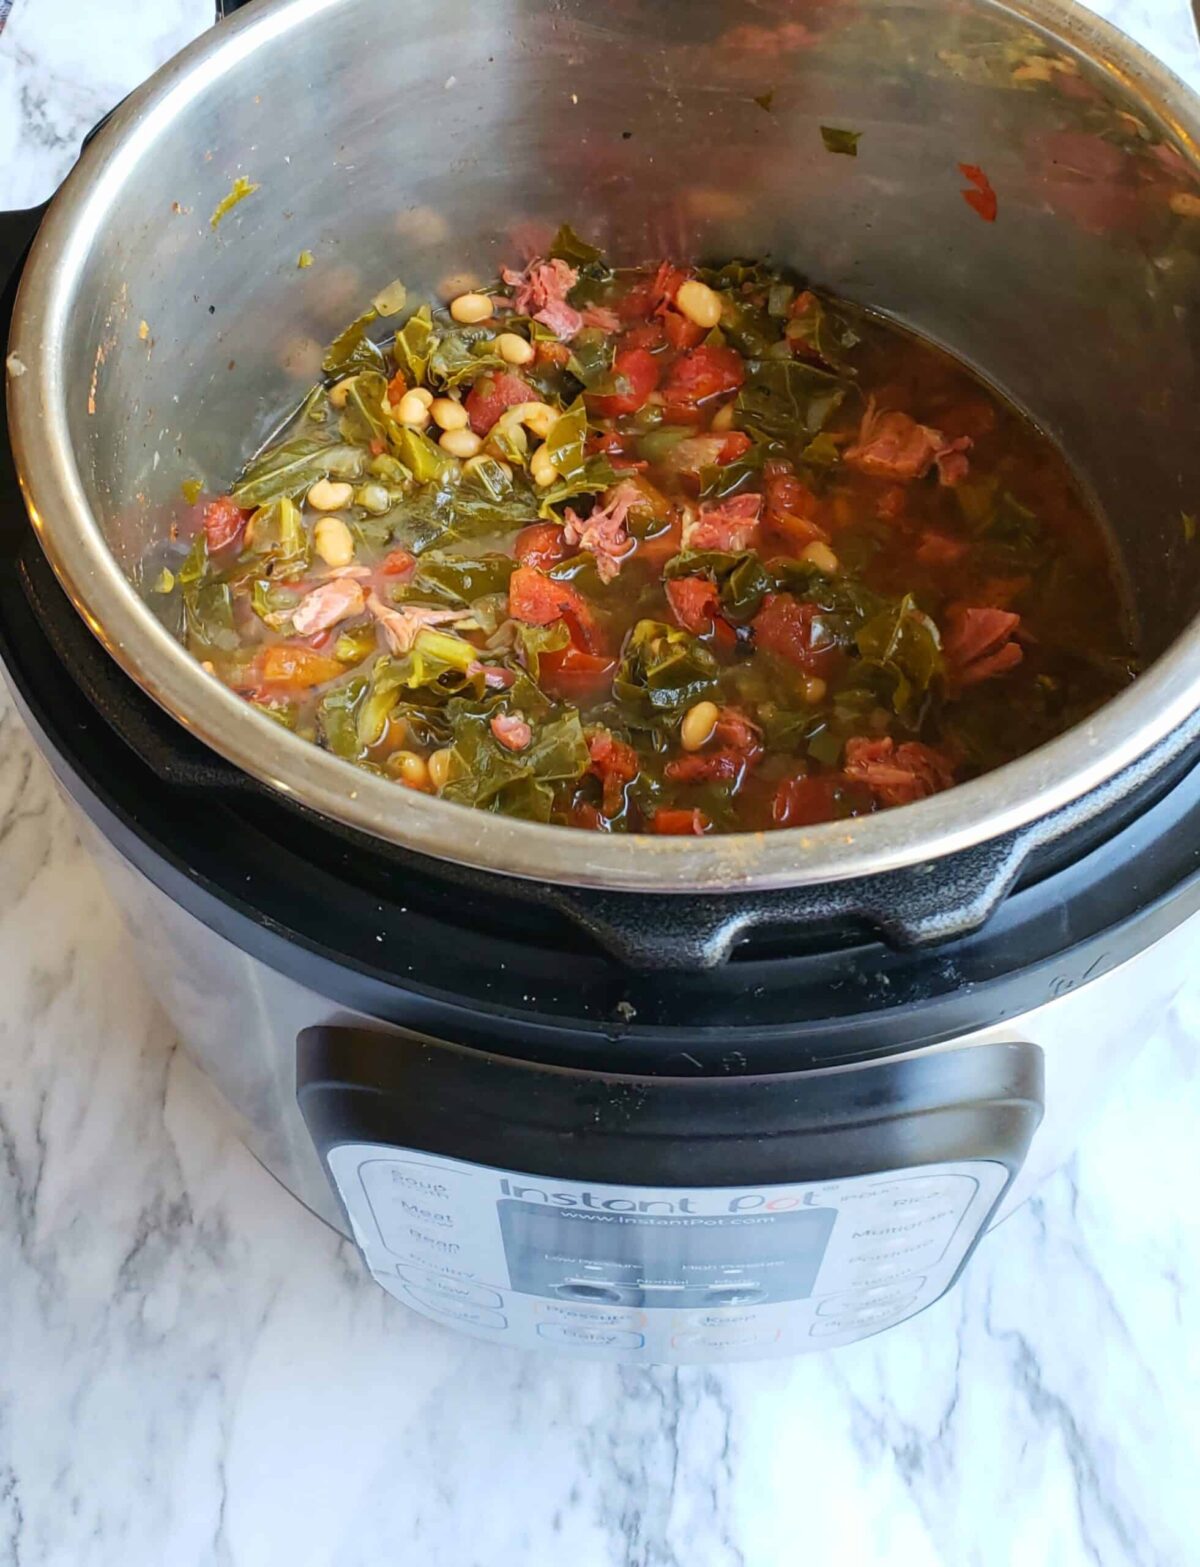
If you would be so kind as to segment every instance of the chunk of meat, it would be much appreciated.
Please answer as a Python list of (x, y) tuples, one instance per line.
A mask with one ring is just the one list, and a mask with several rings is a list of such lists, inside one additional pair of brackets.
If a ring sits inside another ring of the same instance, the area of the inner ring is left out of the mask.
[(325, 630), (343, 620), (362, 613), (367, 604), (361, 583), (354, 578), (336, 578), (328, 581), (309, 592), (300, 602), (292, 613), (292, 625), (297, 635), (306, 636)]
[(539, 393), (524, 378), (512, 372), (488, 372), (478, 377), (464, 400), (464, 404), (473, 432), (480, 437), (485, 436), (508, 407), (539, 400)]
[(943, 633), (943, 656), (953, 684), (960, 689), (1011, 671), (1022, 662), (1023, 652), (1019, 644), (1012, 640), (1020, 622), (1020, 615), (1000, 609), (953, 604), (946, 611)]
[(583, 325), (582, 315), (568, 304), (566, 296), (578, 281), (578, 271), (560, 258), (549, 260), (533, 260), (521, 273), (505, 268), (501, 269), (502, 280), (513, 289), (512, 304), (516, 313), (530, 316), (544, 325), (562, 341), (568, 341), (576, 335)]
[(506, 749), (515, 752), (522, 751), (528, 747), (532, 739), (532, 728), (525, 719), (515, 714), (499, 714), (491, 718), (489, 726), (498, 743)]
[(707, 334), (705, 328), (693, 322), (674, 309), (664, 309), (660, 317), (666, 342), (673, 348), (680, 350), (690, 349), (699, 345)]
[(684, 546), (691, 550), (737, 551), (747, 548), (757, 531), (763, 497), (755, 493), (728, 497), (718, 502), (702, 505), (698, 516), (684, 527)]
[(838, 653), (837, 644), (815, 605), (798, 601), (793, 595), (785, 593), (769, 593), (752, 624), (756, 648), (776, 654), (801, 668), (807, 674), (819, 674), (828, 669)]
[(844, 462), (869, 476), (896, 482), (908, 482), (924, 478), (936, 463), (942, 485), (960, 484), (970, 470), (966, 455), (973, 443), (966, 435), (949, 442), (940, 430), (917, 423), (909, 414), (899, 411), (879, 412), (872, 398), (863, 419), (857, 444), (845, 450)]
[(694, 635), (701, 636), (711, 632), (720, 615), (720, 598), (716, 584), (699, 575), (672, 579), (665, 582), (665, 591), (673, 616), (680, 627)]
[(606, 818), (616, 817), (624, 807), (624, 787), (636, 778), (640, 770), (639, 758), (633, 747), (615, 737), (610, 731), (600, 729), (588, 739), (590, 762), (588, 771), (600, 779), (603, 790), (603, 810)]
[(653, 814), (650, 821), (650, 832), (659, 835), (703, 835), (711, 825), (710, 821), (700, 809), (676, 809), (659, 807)]
[(582, 326), (597, 328), (607, 333), (614, 333), (620, 331), (622, 324), (621, 319), (614, 310), (604, 306), (591, 305), (580, 311)]
[(209, 552), (214, 553), (232, 544), (240, 535), (250, 514), (238, 506), (229, 495), (217, 498), (206, 505), (203, 511), (203, 525)]
[(388, 606), (374, 592), (366, 595), (366, 607), (378, 622), (390, 651), (399, 656), (410, 651), (419, 631), (428, 626), (447, 624), (470, 618), (470, 611), (450, 609), (440, 610), (418, 605)]
[(632, 542), (626, 528), (626, 518), (633, 507), (646, 504), (644, 494), (634, 482), (625, 480), (609, 489), (605, 495), (603, 505), (594, 509), (586, 519), (581, 519), (569, 506), (565, 511), (563, 536), (567, 543), (593, 554), (600, 580), (608, 584), (619, 575), (623, 561), (631, 552)]
[(592, 648), (595, 642), (597, 631), (595, 616), (583, 595), (569, 583), (556, 581), (530, 566), (519, 566), (512, 574), (509, 584), (509, 613), (512, 618), (531, 625), (546, 626), (560, 619), (565, 620), (577, 645)]
[(954, 767), (944, 754), (920, 742), (905, 742), (898, 746), (891, 737), (878, 738), (858, 737), (846, 741), (844, 767), (846, 777), (866, 784), (881, 804), (888, 806), (907, 804), (930, 796), (954, 784)]

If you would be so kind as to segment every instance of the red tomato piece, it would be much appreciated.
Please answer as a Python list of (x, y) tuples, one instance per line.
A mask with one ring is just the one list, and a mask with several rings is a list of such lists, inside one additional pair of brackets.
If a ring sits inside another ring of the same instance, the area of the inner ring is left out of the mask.
[(545, 570), (565, 559), (568, 553), (561, 525), (550, 522), (530, 524), (518, 533), (513, 544), (513, 555), (523, 565)]
[(637, 323), (626, 330), (623, 337), (623, 342), (628, 348), (639, 347), (650, 349), (661, 347), (665, 339), (665, 331), (663, 323), (656, 319)]
[(736, 461), (750, 450), (753, 443), (748, 435), (741, 431), (731, 431), (726, 437), (723, 445), (718, 456), (718, 464), (727, 465)]
[(807, 673), (820, 673), (837, 655), (837, 644), (820, 619), (820, 611), (812, 603), (801, 603), (792, 595), (785, 593), (772, 593), (767, 595), (759, 612), (752, 622), (756, 647), (772, 652), (795, 664)]
[(711, 825), (710, 821), (700, 809), (683, 809), (657, 808), (650, 821), (650, 831), (659, 835), (703, 835)]
[(730, 347), (701, 345), (682, 355), (671, 367), (664, 390), (664, 399), (669, 405), (695, 406), (711, 397), (737, 390), (745, 380), (745, 366), (741, 355)]
[(716, 586), (705, 577), (691, 576), (669, 580), (664, 585), (667, 598), (674, 616), (680, 627), (694, 635), (701, 636), (711, 632), (719, 618), (720, 598)]
[(511, 617), (529, 624), (541, 626), (549, 625), (560, 619), (566, 620), (574, 642), (589, 649), (594, 645), (597, 628), (594, 614), (584, 597), (570, 584), (555, 581), (533, 567), (522, 565), (513, 572), (509, 585), (509, 612)]
[(250, 513), (237, 506), (230, 496), (221, 496), (206, 505), (203, 512), (203, 523), (209, 551), (214, 553), (226, 547), (239, 537)]
[(987, 176), (978, 166), (960, 163), (959, 168), (962, 175), (974, 188), (962, 192), (963, 197), (972, 208), (987, 222), (995, 222), (998, 214), (998, 198)]
[(339, 661), (304, 646), (276, 645), (267, 648), (262, 654), (260, 666), (261, 679), (266, 684), (298, 691), (322, 684), (342, 673), (346, 666)]
[(550, 366), (562, 368), (568, 364), (571, 355), (571, 351), (567, 344), (557, 341), (547, 341), (538, 342), (536, 353), (536, 363), (540, 366)]
[(805, 827), (836, 819), (843, 815), (858, 815), (870, 810), (871, 802), (863, 790), (850, 787), (846, 778), (840, 772), (814, 775), (801, 774), (783, 779), (778, 786), (772, 804), (772, 823), (779, 828)]
[(673, 348), (683, 350), (692, 348), (700, 344), (707, 333), (707, 329), (689, 320), (677, 311), (670, 309), (663, 311), (661, 318), (665, 329), (666, 342)]
[(380, 569), (384, 575), (405, 577), (411, 575), (415, 569), (416, 563), (416, 557), (402, 547), (390, 551), (383, 559)]
[(659, 364), (646, 348), (621, 348), (615, 356), (612, 374), (613, 392), (584, 394), (591, 413), (600, 418), (616, 418), (636, 412), (641, 408), (659, 384)]
[(605, 817), (617, 816), (624, 806), (624, 786), (638, 776), (640, 764), (636, 751), (626, 743), (619, 740), (607, 730), (600, 730), (588, 740), (590, 760), (589, 771), (601, 780), (603, 787), (603, 805)]
[(398, 404), (408, 389), (406, 379), (402, 371), (397, 370), (388, 382), (386, 389), (386, 400), (392, 404)]
[(541, 401), (538, 392), (522, 377), (511, 372), (488, 372), (477, 379), (464, 401), (472, 431), (481, 437), (487, 434), (500, 416), (507, 408), (524, 402)]
[(560, 651), (544, 653), (539, 658), (539, 681), (549, 694), (577, 704), (597, 699), (608, 694), (618, 663), (614, 658), (589, 653), (572, 645)]

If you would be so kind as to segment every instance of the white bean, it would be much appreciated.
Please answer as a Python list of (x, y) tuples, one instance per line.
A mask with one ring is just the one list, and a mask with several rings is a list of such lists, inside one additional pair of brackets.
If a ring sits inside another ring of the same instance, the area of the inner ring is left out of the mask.
[(488, 319), (493, 313), (492, 301), (487, 295), (476, 292), (467, 292), (460, 295), (450, 303), (449, 310), (453, 319), (462, 324), (476, 324)]
[(324, 478), (311, 485), (306, 498), (309, 506), (320, 511), (335, 511), (350, 504), (353, 496), (353, 487), (350, 483), (342, 481), (336, 483)]
[(495, 341), (495, 349), (507, 363), (518, 366), (528, 364), (534, 359), (536, 351), (533, 345), (519, 334), (511, 332), (505, 332), (498, 335)]
[(468, 425), (469, 419), (467, 412), (461, 403), (450, 397), (433, 398), (429, 411), (435, 423), (444, 431), (454, 431), (463, 429)]
[(722, 303), (719, 295), (707, 285), (696, 279), (687, 279), (677, 290), (674, 302), (677, 309), (695, 325), (708, 329), (716, 328), (721, 318)]
[(466, 460), (478, 455), (482, 448), (482, 439), (468, 428), (446, 429), (439, 439), (439, 446), (450, 455), (460, 459)]
[(314, 527), (313, 541), (316, 552), (325, 563), (332, 567), (343, 567), (350, 564), (355, 554), (354, 538), (346, 522), (340, 516), (326, 515), (319, 519)]
[(703, 701), (696, 704), (687, 711), (681, 723), (680, 738), (684, 751), (693, 752), (700, 750), (712, 736), (719, 718), (719, 708), (711, 701)]
[(529, 460), (529, 471), (536, 485), (540, 487), (547, 487), (554, 482), (558, 475), (557, 470), (544, 444), (534, 451)]

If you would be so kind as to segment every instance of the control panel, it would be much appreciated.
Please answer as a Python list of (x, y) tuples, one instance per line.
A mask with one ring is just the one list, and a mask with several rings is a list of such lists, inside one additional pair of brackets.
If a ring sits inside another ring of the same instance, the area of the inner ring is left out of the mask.
[(1010, 1178), (1006, 1164), (986, 1159), (960, 1160), (814, 1183), (720, 1188), (649, 1188), (538, 1177), (375, 1143), (343, 1141), (325, 1155), (368, 1267), (380, 1284), (408, 1306), (448, 1326), (498, 1341), (631, 1362), (677, 1363), (761, 1358), (843, 1345), (896, 1324), (934, 1302), (952, 1282)]

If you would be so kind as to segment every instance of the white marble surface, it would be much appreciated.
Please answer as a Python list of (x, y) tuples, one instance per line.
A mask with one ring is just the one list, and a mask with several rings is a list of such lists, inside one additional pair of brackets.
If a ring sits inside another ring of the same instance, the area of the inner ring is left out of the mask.
[[(447, 1334), (406, 1313), (365, 1278), (353, 1251), (304, 1212), (247, 1156), (146, 993), (111, 908), (22, 729), (0, 696), (0, 1306), (0, 1563), (14, 1567), (417, 1567), (790, 1567), (807, 1560), (845, 1567), (1185, 1567), (1200, 1560), (1194, 1496), (1200, 1455), (1200, 1235), (1187, 1202), (1200, 1185), (1200, 981), (1162, 1027), (1069, 1168), (986, 1242), (959, 1291), (905, 1328), (837, 1355), (735, 1369), (633, 1372), (496, 1351)], [(90, 120), (208, 19), (201, 0), (19, 0), (0, 42), (0, 200), (11, 206), (41, 199), (61, 176)], [(1183, 0), (1110, 0), (1107, 9), (1197, 81), (1199, 62)]]

